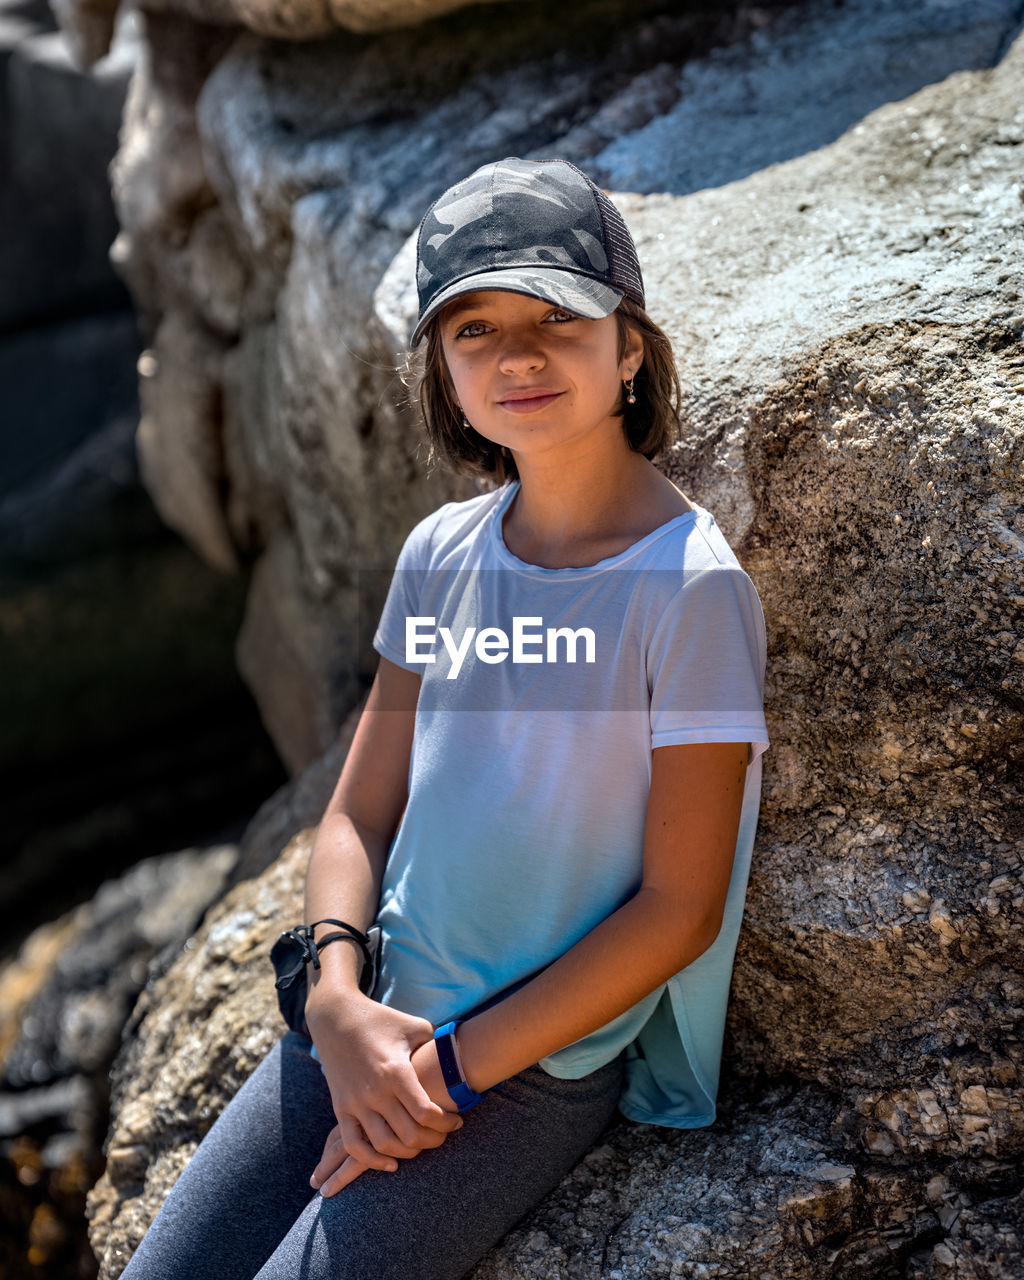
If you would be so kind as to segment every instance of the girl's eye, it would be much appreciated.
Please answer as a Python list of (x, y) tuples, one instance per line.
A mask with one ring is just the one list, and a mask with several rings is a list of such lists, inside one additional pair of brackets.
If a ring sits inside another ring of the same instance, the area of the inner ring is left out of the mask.
[(565, 309), (559, 308), (549, 314), (545, 319), (547, 321), (553, 321), (557, 323), (562, 323), (574, 321), (580, 318), (575, 314)]
[(480, 336), (488, 331), (488, 327), (483, 321), (474, 321), (466, 324), (458, 329), (456, 333), (456, 338)]

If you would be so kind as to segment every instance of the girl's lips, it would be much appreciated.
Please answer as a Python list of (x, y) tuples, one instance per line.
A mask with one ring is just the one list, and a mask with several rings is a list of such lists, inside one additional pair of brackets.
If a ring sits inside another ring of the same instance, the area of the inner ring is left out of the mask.
[(534, 412), (547, 406), (561, 396), (562, 392), (552, 391), (534, 391), (523, 393), (512, 393), (509, 397), (498, 402), (503, 409), (516, 414), (524, 414)]

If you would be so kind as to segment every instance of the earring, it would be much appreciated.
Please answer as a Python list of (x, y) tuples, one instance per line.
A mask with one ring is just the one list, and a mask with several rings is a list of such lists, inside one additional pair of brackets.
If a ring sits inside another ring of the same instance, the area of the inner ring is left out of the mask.
[(629, 378), (628, 382), (624, 383), (627, 393), (626, 400), (628, 404), (632, 405), (636, 403), (636, 397), (634, 389), (634, 380), (635, 374)]
[(470, 425), (467, 418), (465, 414), (463, 413), (461, 421), (461, 426), (464, 432), (468, 431), (470, 429)]

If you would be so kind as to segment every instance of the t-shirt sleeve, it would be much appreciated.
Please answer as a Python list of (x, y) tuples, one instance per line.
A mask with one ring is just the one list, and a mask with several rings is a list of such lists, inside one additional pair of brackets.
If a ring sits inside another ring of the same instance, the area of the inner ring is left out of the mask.
[(409, 662), (406, 656), (406, 637), (407, 619), (419, 616), (419, 604), (424, 580), (429, 569), (432, 539), (440, 517), (450, 504), (446, 504), (416, 525), (406, 539), (398, 558), (373, 641), (374, 648), (380, 654), (401, 667), (422, 674), (423, 668), (422, 662)]
[(697, 573), (679, 589), (657, 622), (648, 649), (648, 678), (651, 691), (650, 711), (652, 747), (692, 743), (744, 741), (751, 743), (749, 763), (753, 763), (769, 744), (763, 709), (763, 695), (766, 646), (764, 618), (757, 592), (748, 576), (739, 567), (721, 566)]

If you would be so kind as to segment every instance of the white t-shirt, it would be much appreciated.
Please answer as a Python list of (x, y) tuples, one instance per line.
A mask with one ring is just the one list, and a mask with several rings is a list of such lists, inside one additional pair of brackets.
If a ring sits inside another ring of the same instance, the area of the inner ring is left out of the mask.
[(507, 551), (501, 521), (519, 486), (513, 483), (468, 501), (447, 504), (415, 526), (400, 555), (374, 643), (382, 656), (423, 676), (410, 763), (408, 803), (385, 868), (378, 919), (384, 936), (379, 999), (437, 1024), (460, 1017), (557, 958), (633, 895), (641, 882), (644, 826), (654, 747), (683, 743), (742, 741), (751, 745), (735, 860), (722, 929), (713, 945), (687, 968), (611, 1023), (542, 1061), (544, 1069), (558, 1077), (577, 1078), (608, 1062), (627, 1046), (627, 1082), (620, 1108), (635, 1120), (694, 1128), (712, 1122), (731, 966), (741, 918), (760, 797), (761, 754), (769, 744), (762, 710), (765, 634), (759, 598), (710, 515), (699, 507), (669, 521), (618, 555), (584, 568), (549, 569), (527, 564)]

